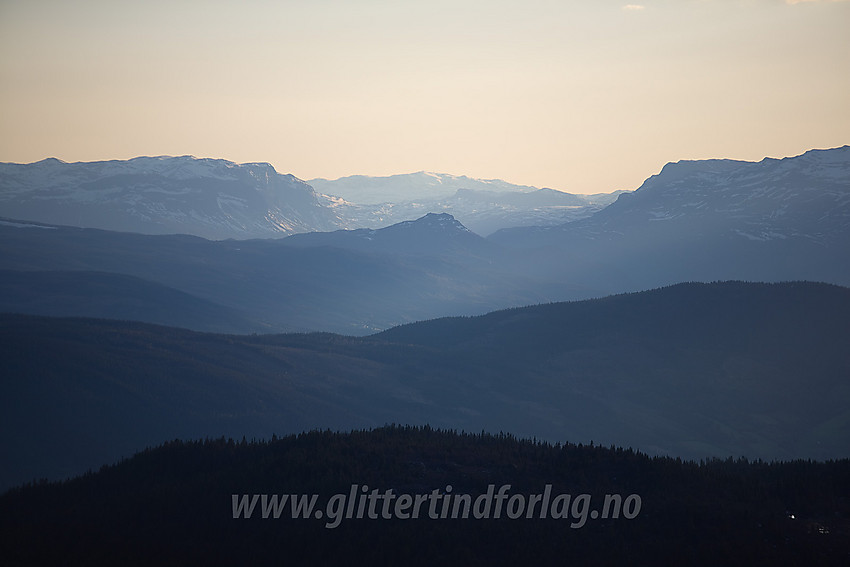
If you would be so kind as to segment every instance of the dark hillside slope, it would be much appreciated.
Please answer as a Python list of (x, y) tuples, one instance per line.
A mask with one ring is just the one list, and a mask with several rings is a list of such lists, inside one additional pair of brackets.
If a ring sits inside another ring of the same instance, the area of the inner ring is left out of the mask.
[(237, 330), (246, 333), (262, 331), (263, 327), (244, 318), (238, 312), (172, 288), (131, 276), (113, 273), (90, 271), (22, 271), (0, 270), (0, 312), (9, 312), (58, 317), (90, 317), (138, 321), (211, 332), (233, 332)]
[(791, 282), (776, 284), (741, 282), (719, 282), (715, 283), (684, 283), (643, 292), (616, 295), (598, 299), (548, 304), (503, 310), (476, 317), (449, 317), (399, 326), (372, 336), (387, 341), (460, 349), (491, 343), (531, 351), (571, 348), (596, 342), (627, 341), (649, 336), (661, 340), (699, 342), (749, 350), (771, 348), (778, 341), (790, 347), (789, 340), (804, 340), (806, 344), (798, 345), (793, 350), (818, 347), (812, 334), (821, 334), (839, 340), (846, 337), (847, 327), (840, 315), (850, 315), (850, 289), (834, 285), (808, 282)]
[[(763, 284), (729, 282), (714, 284), (681, 284), (661, 289), (594, 300), (506, 310), (472, 318), (449, 318), (402, 326), (380, 333), (373, 338), (435, 349), (446, 374), (454, 374), (457, 381), (479, 387), (483, 396), (494, 390), (510, 397), (513, 417), (523, 413), (584, 438), (595, 438), (678, 455), (727, 454), (768, 457), (820, 457), (846, 455), (850, 442), (850, 315), (850, 290), (832, 285), (807, 283)], [(821, 452), (835, 435), (847, 445), (838, 454)], [(535, 427), (518, 430), (531, 434)]]
[[(262, 342), (251, 337), (206, 334), (133, 322), (0, 315), (0, 355), (4, 368), (0, 382), (0, 489), (39, 477), (64, 478), (121, 458), (145, 447), (172, 439), (227, 435), (268, 437), (275, 433), (322, 427), (339, 428), (382, 424), (400, 416), (382, 386), (393, 372), (392, 367), (315, 348), (288, 347), (284, 340)], [(377, 386), (368, 384), (375, 376), (381, 378)]]
[(598, 300), (515, 309), (473, 318), (455, 318), (416, 323), (362, 339), (328, 334), (245, 336), (210, 335), (136, 323), (9, 316), (0, 316), (0, 353), (6, 370), (0, 385), (3, 486), (36, 477), (74, 474), (169, 439), (227, 435), (264, 437), (314, 428), (374, 427), (387, 423), (425, 424), (469, 430), (504, 430), (553, 441), (570, 440), (636, 447), (644, 451), (693, 458), (728, 455), (770, 459), (847, 457), (850, 440), (850, 289), (811, 283), (761, 284), (733, 283), (689, 284)]

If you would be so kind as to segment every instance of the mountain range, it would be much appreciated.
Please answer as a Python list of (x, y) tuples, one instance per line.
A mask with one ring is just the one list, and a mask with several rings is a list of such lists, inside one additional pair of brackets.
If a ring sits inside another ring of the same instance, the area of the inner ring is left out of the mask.
[[(796, 226), (807, 211), (806, 224), (818, 223), (825, 209), (835, 208), (824, 220), (841, 225), (846, 214), (847, 146), (830, 150), (814, 150), (792, 158), (745, 162), (730, 160), (707, 160), (670, 163), (635, 191), (595, 195), (578, 195), (491, 180), (423, 172), (385, 177), (352, 176), (331, 181), (316, 178), (307, 183), (263, 163), (236, 164), (225, 160), (184, 157), (142, 157), (124, 161), (65, 163), (53, 158), (30, 164), (0, 164), (0, 216), (44, 223), (156, 234), (183, 233), (214, 239), (278, 237), (296, 233), (361, 228), (375, 229), (420, 217), (430, 212), (451, 214), (469, 229), (485, 236), (500, 230), (513, 233), (495, 235), (498, 240), (521, 240), (525, 245), (579, 237), (610, 238), (622, 231), (623, 226), (652, 225), (652, 231), (670, 231), (684, 223), (709, 223), (708, 231), (725, 222), (725, 231), (746, 239), (761, 241), (807, 236), (819, 242), (818, 231)], [(821, 227), (823, 235), (830, 234), (834, 226)]]
[[(279, 175), (269, 166), (190, 158), (140, 158), (126, 162), (9, 164), (0, 166), (0, 304), (6, 372), (2, 381), (5, 484), (43, 474), (56, 477), (74, 473), (170, 438), (215, 435), (268, 435), (318, 427), (347, 429), (391, 423), (431, 423), (441, 427), (511, 431), (520, 435), (632, 445), (650, 452), (693, 457), (734, 454), (766, 458), (846, 456), (848, 421), (848, 288), (850, 278), (850, 146), (761, 162), (716, 160), (670, 163), (638, 188), (586, 217), (552, 226), (514, 227), (482, 236), (442, 209), (386, 226), (346, 228), (346, 200), (325, 195), (293, 177)], [(453, 188), (440, 199), (488, 200), (506, 207), (572, 207), (570, 196), (532, 188), (498, 186), (492, 190)], [(55, 222), (68, 215), (112, 222), (122, 231)], [(203, 225), (211, 234), (150, 234)], [(799, 283), (687, 283), (731, 280)]]
[(334, 180), (318, 178), (306, 181), (320, 193), (338, 196), (348, 201), (368, 205), (374, 205), (392, 202), (410, 202), (448, 198), (454, 195), (459, 190), (463, 189), (478, 192), (489, 192), (501, 194), (527, 193), (537, 191), (536, 187), (512, 184), (498, 179), (486, 180), (454, 175), (421, 171), (416, 173), (377, 177), (358, 175), (344, 177)]
[(283, 237), (290, 234), (348, 228), (379, 228), (434, 212), (453, 213), (484, 234), (508, 227), (558, 223), (588, 216), (612, 200), (616, 195), (585, 196), (510, 184), (499, 180), (479, 180), (461, 176), (419, 173), (382, 177), (357, 176), (333, 181), (313, 180), (319, 191), (293, 176), (280, 174), (268, 163), (238, 164), (220, 159), (199, 159), (192, 156), (160, 156), (98, 162), (66, 163), (53, 157), (31, 164), (0, 163), (0, 216), (45, 223), (151, 234), (188, 234), (210, 239), (241, 239)]
[(420, 217), (429, 212), (450, 214), (472, 231), (485, 236), (503, 228), (528, 226), (555, 225), (589, 216), (611, 203), (624, 191), (591, 195), (572, 194), (551, 189), (512, 184), (499, 180), (485, 180), (445, 174), (420, 172), (386, 177), (351, 176), (335, 180), (313, 179), (308, 182), (321, 193), (327, 203), (345, 222), (344, 228), (377, 228)]
[(346, 228), (358, 227), (378, 228), (407, 219), (417, 218), (428, 212), (440, 212), (454, 216), (472, 231), (485, 236), (504, 228), (531, 226), (547, 226), (556, 225), (590, 216), (615, 200), (622, 190), (611, 194), (589, 195), (575, 195), (549, 189), (539, 189), (529, 192), (500, 192), (459, 188), (453, 195), (439, 199), (425, 198), (413, 201), (389, 202), (373, 205), (354, 204), (334, 197), (324, 197), (339, 217), (346, 220)]
[[(319, 330), (361, 335), (412, 321), (450, 315), (475, 315), (502, 308), (545, 302), (575, 300), (643, 290), (681, 282), (729, 280), (770, 281), (808, 280), (850, 286), (850, 150), (847, 146), (830, 150), (815, 150), (793, 158), (747, 162), (720, 160), (671, 163), (632, 193), (621, 194), (616, 201), (589, 217), (555, 226), (505, 229), (483, 238), (447, 213), (436, 212), (385, 227), (295, 234), (287, 238), (215, 241), (184, 235), (149, 235), (69, 227), (14, 219), (0, 220), (0, 269), (9, 271), (3, 308), (26, 313), (125, 318), (135, 312), (139, 320), (214, 332), (270, 332)], [(199, 317), (191, 302), (164, 312), (154, 305), (182, 293), (217, 310), (217, 319)], [(135, 278), (134, 290), (114, 286), (107, 297), (102, 294), (104, 273)], [(156, 161), (156, 165), (190, 163), (206, 169), (215, 166), (236, 175), (227, 163), (176, 158)], [(536, 191), (502, 191), (504, 199), (565, 199)], [(196, 174), (178, 167), (176, 171), (202, 186)], [(301, 190), (319, 201), (313, 190), (290, 179)], [(70, 287), (69, 271), (79, 272)]]

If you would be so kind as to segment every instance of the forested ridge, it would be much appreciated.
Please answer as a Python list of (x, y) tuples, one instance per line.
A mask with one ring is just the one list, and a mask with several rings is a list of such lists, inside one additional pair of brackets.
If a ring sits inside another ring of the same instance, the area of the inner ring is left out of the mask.
[[(651, 457), (634, 450), (590, 444), (551, 444), (504, 434), (466, 433), (423, 427), (388, 427), (347, 432), (315, 431), (265, 441), (221, 439), (171, 442), (66, 482), (28, 484), (0, 496), (0, 554), (8, 565), (63, 564), (234, 564), (277, 565), (290, 563), (368, 565), (656, 564), (661, 565), (845, 565), (850, 555), (850, 460), (773, 462), (732, 459), (695, 462), (665, 457)], [(232, 494), (318, 494), (320, 501), (361, 485), (421, 495), (451, 485), (455, 493), (483, 494), (489, 485), (511, 484), (510, 494), (534, 494), (551, 484), (553, 493), (590, 494), (596, 507), (607, 494), (640, 495), (641, 507), (635, 518), (590, 519), (576, 530), (568, 520), (547, 518), (453, 519), (345, 519), (333, 530), (317, 518), (233, 517)]]

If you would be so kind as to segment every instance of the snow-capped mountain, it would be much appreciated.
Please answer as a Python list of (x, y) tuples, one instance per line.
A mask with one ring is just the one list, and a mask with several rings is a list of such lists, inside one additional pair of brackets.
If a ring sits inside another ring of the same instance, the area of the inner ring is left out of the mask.
[[(237, 164), (226, 160), (160, 156), (87, 163), (66, 163), (53, 158), (30, 164), (0, 163), (0, 217), (47, 223), (151, 234), (185, 233), (212, 239), (270, 238), (305, 232), (366, 228), (376, 229), (421, 217), (428, 213), (450, 213), (476, 233), (486, 235), (505, 227), (553, 225), (590, 216), (615, 199), (615, 194), (587, 196), (512, 184), (497, 180), (482, 180), (444, 174), (419, 173), (379, 178), (356, 176), (333, 181), (313, 180), (320, 192), (292, 175), (279, 174), (269, 163)], [(380, 197), (381, 203), (370, 204)]]
[[(460, 189), (452, 197), (436, 200), (363, 205), (348, 202), (337, 197), (321, 195), (347, 229), (366, 227), (375, 229), (422, 216), (430, 212), (449, 214), (476, 233), (485, 236), (504, 228), (532, 226), (553, 226), (587, 217), (601, 210), (606, 205), (592, 203), (572, 204), (574, 195), (559, 192), (548, 189), (541, 189), (532, 193), (497, 193)], [(558, 200), (571, 204), (534, 205), (536, 192), (550, 192), (559, 194)]]
[(499, 231), (488, 239), (516, 249), (555, 251), (544, 257), (524, 254), (538, 265), (546, 265), (553, 278), (580, 278), (605, 285), (608, 291), (629, 291), (689, 280), (706, 281), (729, 279), (772, 281), (804, 279), (850, 285), (850, 161), (850, 145), (828, 150), (813, 150), (796, 157), (749, 162), (725, 160), (685, 161), (668, 164), (633, 193), (620, 195), (617, 201), (591, 217), (555, 227), (518, 228)]
[(280, 174), (268, 163), (237, 164), (227, 160), (182, 157), (141, 157), (124, 161), (66, 163), (53, 158), (30, 164), (0, 164), (0, 216), (41, 222), (152, 234), (185, 233), (213, 239), (270, 237), (314, 230), (330, 230), (340, 226), (332, 211), (321, 203), (311, 186), (291, 175)]
[(495, 192), (531, 192), (538, 189), (535, 187), (513, 184), (500, 180), (485, 180), (447, 174), (421, 171), (413, 173), (379, 177), (359, 175), (343, 177), (335, 180), (315, 179), (307, 181), (317, 191), (324, 194), (337, 196), (353, 203), (368, 205), (417, 201), (432, 201), (450, 197), (460, 189), (465, 189)]
[(411, 174), (382, 177), (352, 176), (333, 181), (318, 179), (310, 181), (328, 205), (345, 224), (345, 228), (377, 228), (419, 217), (430, 212), (450, 214), (472, 231), (485, 236), (503, 228), (530, 226), (552, 226), (588, 217), (613, 202), (622, 191), (609, 194), (579, 195), (543, 188), (515, 185), (499, 180), (483, 180), (460, 176), (420, 172)]
[(650, 178), (633, 194), (623, 197), (617, 204), (597, 217), (601, 227), (614, 224), (620, 227), (650, 223), (712, 223), (718, 232), (748, 240), (763, 241), (777, 239), (806, 238), (819, 243), (846, 243), (850, 230), (850, 145), (830, 150), (813, 150), (797, 157), (781, 159), (766, 159), (756, 163), (727, 160), (685, 161), (669, 164), (657, 175)]
[(620, 195), (617, 201), (590, 218), (556, 227), (526, 230), (520, 229), (502, 231), (493, 238), (504, 243), (539, 243), (579, 234), (589, 239), (633, 239), (640, 235), (665, 234), (675, 241), (686, 235), (690, 238), (718, 238), (751, 241), (802, 239), (817, 243), (847, 246), (850, 240), (850, 146), (826, 150), (812, 150), (799, 156), (781, 159), (767, 158), (759, 162), (724, 160), (683, 161), (667, 164), (660, 173), (649, 178), (634, 192)]

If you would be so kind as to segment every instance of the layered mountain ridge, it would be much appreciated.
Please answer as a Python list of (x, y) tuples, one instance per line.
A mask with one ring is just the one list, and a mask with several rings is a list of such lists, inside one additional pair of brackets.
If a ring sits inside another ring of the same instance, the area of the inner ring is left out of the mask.
[[(484, 238), (443, 208), (386, 226), (345, 230), (344, 201), (327, 207), (327, 198), (293, 177), (277, 175), (272, 166), (190, 158), (150, 158), (93, 164), (44, 163), (0, 166), (0, 276), (2, 323), (4, 358), (10, 371), (3, 383), (3, 462), (23, 465), (4, 476), (10, 484), (49, 469), (51, 475), (71, 474), (173, 437), (268, 435), (318, 427), (349, 429), (401, 422), (631, 445), (655, 453), (689, 456), (744, 454), (752, 458), (828, 458), (847, 455), (848, 291), (850, 281), (850, 147), (755, 163), (717, 160), (669, 164), (640, 187), (590, 216), (555, 226), (502, 230)], [(327, 230), (274, 238), (209, 239), (185, 234), (143, 234), (136, 221), (163, 229), (162, 219), (180, 217), (231, 235), (236, 216), (226, 209), (240, 191), (250, 193), (232, 210), (245, 212), (242, 234), (279, 235), (325, 221)], [(490, 191), (457, 188), (452, 197), (476, 206), (573, 207), (572, 197), (547, 191)], [(124, 231), (69, 226), (10, 213), (14, 208), (84, 216), (111, 212)], [(71, 442), (55, 433), (87, 414)], [(274, 203), (289, 225), (275, 224), (266, 217)], [(728, 280), (795, 283), (700, 283)], [(270, 335), (292, 331), (325, 331), (321, 334)], [(98, 317), (104, 320), (59, 318), (55, 316)], [(200, 334), (185, 329), (244, 335)]]
[(552, 441), (614, 443), (650, 452), (691, 458), (741, 456), (775, 459), (846, 457), (850, 439), (850, 350), (850, 289), (814, 283), (759, 284), (730, 282), (710, 284), (688, 284), (601, 299), (504, 310), (473, 318), (448, 318), (401, 326), (370, 337), (356, 338), (324, 333), (250, 336), (208, 334), (131, 322), (0, 315), (0, 350), (7, 374), (0, 384), (0, 488), (40, 476), (55, 478), (79, 473), (166, 440), (225, 436), (261, 438), (318, 428), (343, 430), (394, 423), (422, 424), (468, 431), (509, 431)]
[[(248, 328), (269, 332), (320, 330), (359, 335), (418, 320), (450, 315), (475, 315), (502, 308), (545, 302), (575, 300), (643, 290), (684, 281), (744, 280), (769, 282), (807, 280), (850, 286), (850, 146), (757, 163), (719, 160), (671, 163), (632, 193), (621, 194), (615, 202), (590, 217), (552, 227), (514, 228), (482, 238), (449, 213), (435, 211), (385, 227), (305, 233), (285, 238), (213, 241), (187, 236), (153, 236), (40, 224), (11, 218), (0, 221), (0, 269), (18, 272), (5, 300), (26, 312), (43, 315), (34, 290), (45, 289), (49, 274), (27, 275), (31, 270), (104, 272), (132, 276), (234, 311), (228, 320), (250, 322)], [(224, 183), (251, 178), (255, 192), (274, 191), (274, 170), (267, 165), (237, 166), (225, 161), (145, 158), (133, 161), (134, 175), (170, 179), (173, 188), (197, 182), (197, 167)], [(139, 293), (122, 299), (112, 293), (113, 311), (96, 299), (100, 276), (77, 279), (78, 293), (68, 295), (91, 311), (61, 309), (56, 313), (123, 318), (128, 310), (138, 312)], [(187, 311), (185, 319), (143, 319), (197, 329), (245, 332), (245, 324), (211, 328)], [(500, 194), (507, 199), (570, 199), (568, 195), (533, 192)], [(195, 189), (180, 190), (179, 197), (219, 194), (198, 184)], [(109, 194), (107, 182), (84, 183), (77, 178), (77, 186)], [(311, 204), (317, 202), (317, 193), (290, 179)], [(4, 177), (7, 197), (23, 191)], [(102, 162), (103, 170), (125, 169), (125, 163)], [(148, 285), (144, 295), (151, 303), (160, 292)], [(69, 277), (57, 272), (54, 287)], [(55, 190), (56, 195), (68, 194), (70, 185)], [(44, 303), (60, 306), (46, 293)], [(25, 165), (0, 170), (26, 170)]]
[[(445, 212), (460, 217), (479, 233), (488, 234), (501, 228), (537, 224), (555, 224), (593, 214), (614, 197), (603, 195), (586, 197), (492, 180), (478, 180), (463, 176), (420, 173), (381, 177), (356, 176), (333, 181), (315, 180), (321, 191), (290, 174), (279, 174), (269, 163), (236, 163), (220, 159), (199, 159), (192, 156), (160, 156), (98, 162), (66, 163), (53, 157), (31, 164), (0, 163), (0, 216), (37, 222), (154, 234), (184, 233), (211, 239), (241, 239), (281, 237), (291, 234), (339, 229), (380, 228), (420, 217), (430, 212)], [(380, 195), (384, 200), (373, 203)]]
[[(429, 215), (419, 219), (372, 232), (368, 230), (305, 234), (282, 239), (212, 241), (186, 235), (150, 235), (0, 221), (0, 270), (14, 271), (16, 282), (32, 281), (7, 287), (6, 305), (16, 305), (19, 312), (45, 314), (36, 301), (36, 289), (48, 289), (44, 281), (54, 277), (53, 290), (67, 279), (66, 271), (79, 271), (123, 274), (178, 291), (229, 310), (241, 320), (253, 321), (254, 330), (268, 332), (323, 330), (358, 335), (385, 329), (396, 324), (452, 314), (479, 314), (503, 307), (524, 305), (548, 300), (521, 274), (515, 274), (499, 260), (498, 247), (462, 227), (449, 215)], [(73, 315), (109, 316), (96, 278), (78, 278), (74, 293), (80, 307), (90, 305), (91, 312), (74, 311)], [(138, 304), (139, 296), (128, 293), (125, 297), (111, 296), (115, 318), (122, 318), (128, 307)], [(167, 323), (199, 330), (210, 330), (189, 312), (182, 324), (171, 319)], [(147, 286), (149, 303), (157, 301), (156, 286)], [(142, 320), (161, 324), (167, 321), (148, 317), (157, 311), (152, 309)], [(245, 332), (243, 324), (222, 330)], [(51, 293), (45, 293), (45, 304), (55, 301)]]

